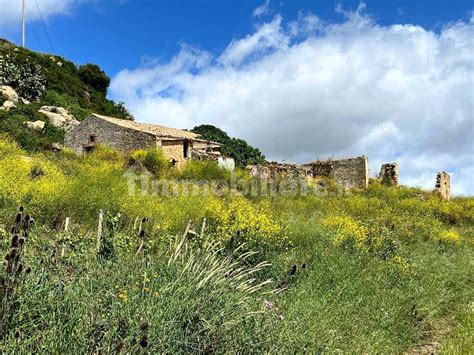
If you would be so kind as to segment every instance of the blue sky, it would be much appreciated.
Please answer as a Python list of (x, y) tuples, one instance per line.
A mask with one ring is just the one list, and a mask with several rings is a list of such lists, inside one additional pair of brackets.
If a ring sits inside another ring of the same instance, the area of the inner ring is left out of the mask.
[[(141, 1), (137, 0), (37, 0), (45, 23), (45, 32), (35, 0), (27, 0), (29, 16), (27, 46), (33, 50), (51, 51), (46, 32), (55, 52), (79, 64), (90, 62), (99, 64), (112, 78), (109, 95), (113, 100), (123, 100), (138, 120), (186, 129), (204, 123), (212, 124), (259, 147), (269, 159), (302, 162), (321, 158), (365, 155), (369, 157), (372, 177), (377, 174), (382, 163), (398, 161), (401, 184), (433, 189), (437, 171), (445, 170), (451, 174), (452, 190), (455, 194), (474, 194), (474, 22), (473, 1), (449, 0), (338, 1), (304, 0), (194, 0)], [(0, 0), (0, 36), (20, 43), (20, 0)]]
[[(136, 67), (144, 57), (167, 59), (176, 54), (183, 42), (209, 51), (220, 52), (226, 47), (231, 39), (243, 37), (251, 31), (255, 23), (252, 13), (263, 2), (259, 0), (122, 0), (70, 1), (70, 6), (63, 16), (54, 16), (55, 0), (37, 0), (44, 19), (54, 52), (62, 55), (78, 63), (94, 62), (99, 64), (111, 77), (122, 69)], [(458, 0), (366, 0), (368, 12), (382, 25), (397, 23), (413, 23), (437, 31), (446, 23), (469, 17), (469, 13), (473, 8), (472, 1)], [(278, 1), (270, 1), (268, 17), (278, 12), (286, 22), (296, 19), (300, 10), (313, 12), (325, 21), (336, 22), (344, 21), (344, 15), (335, 12), (336, 5), (340, 4), (348, 9), (356, 9), (360, 1), (286, 0)], [(35, 20), (28, 24), (27, 35), (28, 47), (34, 50), (51, 52), (50, 46), (38, 13), (35, 0), (27, 0), (28, 12)], [(19, 23), (3, 25), (0, 19), (0, 35), (16, 43), (21, 43)], [(0, 0), (0, 16), (6, 3), (20, 3), (22, 0)]]

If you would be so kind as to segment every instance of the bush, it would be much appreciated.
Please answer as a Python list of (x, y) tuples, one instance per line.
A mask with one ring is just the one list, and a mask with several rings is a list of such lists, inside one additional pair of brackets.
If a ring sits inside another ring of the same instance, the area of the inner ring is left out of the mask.
[(137, 150), (131, 153), (129, 160), (129, 165), (132, 165), (136, 163), (142, 164), (147, 170), (153, 174), (158, 177), (164, 176), (167, 172), (170, 166), (170, 162), (166, 159), (162, 150), (157, 148), (150, 148), (142, 150)]
[(96, 90), (97, 90), (105, 95), (110, 84), (110, 79), (102, 69), (98, 65), (94, 64), (86, 64), (79, 67), (78, 74), (79, 78), (87, 85)]
[(244, 140), (229, 137), (226, 132), (223, 131), (218, 128), (211, 125), (202, 125), (193, 128), (192, 131), (200, 135), (204, 139), (217, 142), (222, 144), (222, 153), (234, 159), (237, 166), (243, 168), (244, 168), (248, 165), (264, 163), (265, 157), (258, 149), (251, 146)]
[(231, 172), (228, 170), (219, 166), (215, 161), (209, 160), (197, 161), (199, 160), (188, 160), (185, 164), (181, 169), (177, 169), (173, 171), (173, 177), (180, 179), (210, 181), (215, 180), (230, 181)]
[(367, 251), (367, 246), (368, 232), (367, 228), (348, 216), (329, 216), (321, 221), (322, 226), (330, 233), (334, 244), (338, 246), (341, 245), (347, 246), (351, 248), (355, 248), (360, 251)]
[(284, 226), (279, 223), (272, 214), (268, 203), (263, 203), (259, 206), (256, 206), (246, 198), (242, 197), (236, 197), (225, 203), (218, 203), (215, 201), (205, 206), (205, 214), (215, 226), (213, 238), (216, 238), (225, 245), (232, 247), (246, 243), (249, 248), (258, 249), (285, 249), (291, 244), (289, 240)]
[(14, 55), (0, 53), (0, 85), (7, 85), (13, 87), (21, 97), (31, 101), (38, 100), (46, 88), (46, 79), (39, 64), (27, 58), (20, 60)]
[(100, 168), (100, 164), (101, 165), (104, 166), (108, 163), (113, 165), (119, 169), (124, 167), (125, 159), (124, 155), (120, 152), (111, 147), (105, 145), (99, 144), (94, 147), (92, 152), (86, 156), (85, 162), (91, 165), (99, 165), (97, 168)]

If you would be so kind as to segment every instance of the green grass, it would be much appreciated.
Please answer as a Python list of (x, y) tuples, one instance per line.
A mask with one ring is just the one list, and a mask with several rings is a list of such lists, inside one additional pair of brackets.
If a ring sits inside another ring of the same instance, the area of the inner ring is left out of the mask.
[[(0, 346), (0, 352), (114, 352), (120, 349), (124, 352), (291, 352), (296, 351), (325, 352), (401, 353), (435, 341), (446, 352), (466, 353), (472, 350), (474, 199), (454, 198), (449, 202), (442, 201), (433, 194), (410, 188), (387, 188), (374, 183), (367, 190), (350, 193), (333, 190), (327, 195), (246, 197), (229, 193), (223, 196), (183, 196), (129, 195), (127, 182), (123, 177), (130, 159), (104, 147), (82, 160), (66, 151), (59, 154), (33, 154), (28, 160), (20, 157), (27, 154), (4, 138), (0, 143), (0, 249), (6, 253), (10, 242), (9, 227), (20, 204), (37, 220), (23, 251), (24, 264), (31, 267), (31, 272), (22, 276)], [(99, 257), (95, 248), (99, 209), (106, 210), (106, 222), (120, 211), (117, 228), (105, 233), (112, 242), (114, 252)], [(198, 178), (221, 179), (220, 170), (206, 170), (206, 162), (192, 164), (191, 174), (167, 175), (191, 183)], [(135, 255), (139, 243), (138, 224), (146, 216), (145, 254)], [(195, 231), (181, 248), (177, 247), (190, 218)], [(62, 232), (66, 216), (70, 218), (69, 233)], [(237, 278), (240, 268), (254, 272)], [(206, 229), (202, 237), (199, 230), (205, 217)], [(267, 260), (272, 266), (256, 266)], [(179, 256), (169, 261), (177, 249)], [(249, 249), (259, 253), (245, 255)], [(217, 240), (221, 249), (214, 249)]]

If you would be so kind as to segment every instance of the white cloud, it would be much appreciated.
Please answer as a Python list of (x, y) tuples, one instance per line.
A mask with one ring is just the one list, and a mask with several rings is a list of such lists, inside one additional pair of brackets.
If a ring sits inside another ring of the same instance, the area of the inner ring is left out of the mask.
[[(91, 0), (37, 0), (37, 5), (34, 0), (26, 0), (27, 20), (28, 22), (33, 21), (40, 20), (40, 13), (45, 21), (56, 15), (69, 15), (75, 7), (83, 3), (93, 1)], [(0, 33), (8, 31), (19, 26), (21, 22), (22, 14), (22, 0), (0, 0)]]
[(264, 3), (257, 7), (253, 12), (253, 16), (256, 17), (261, 16), (270, 12), (270, 0), (264, 0)]
[(265, 52), (269, 50), (283, 49), (288, 46), (289, 40), (282, 32), (281, 26), (282, 20), (280, 16), (276, 16), (272, 22), (266, 23), (260, 26), (254, 34), (248, 35), (245, 39), (237, 40), (233, 40), (225, 50), (220, 57), (220, 61), (225, 65), (236, 65), (240, 64), (251, 55), (256, 56), (260, 56)]
[[(364, 13), (362, 5), (356, 12), (337, 10), (347, 18), (341, 23), (324, 23), (311, 14), (301, 15), (295, 22), (285, 25), (279, 16), (257, 27), (254, 33), (238, 40), (233, 40), (221, 54), (212, 54), (186, 47), (170, 61), (120, 72), (112, 81), (111, 93), (114, 98), (124, 100), (138, 119), (180, 127), (191, 127), (204, 123), (214, 124), (260, 148), (269, 158), (303, 162), (324, 157), (340, 157), (364, 154), (369, 156), (373, 175), (379, 171), (381, 162), (399, 161), (401, 183), (433, 188), (437, 171), (446, 170), (452, 174), (452, 191), (458, 194), (474, 194), (474, 92), (474, 21), (447, 24), (438, 34), (410, 23), (382, 27)], [(307, 27), (308, 22), (318, 25)]]

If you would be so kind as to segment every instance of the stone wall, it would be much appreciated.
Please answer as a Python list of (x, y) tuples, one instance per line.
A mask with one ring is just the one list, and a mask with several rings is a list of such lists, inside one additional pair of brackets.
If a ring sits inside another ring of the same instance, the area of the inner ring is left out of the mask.
[(274, 162), (268, 162), (262, 165), (251, 165), (246, 168), (252, 176), (267, 180), (279, 177), (300, 178), (302, 179), (320, 177), (327, 177), (332, 179), (340, 186), (346, 189), (355, 188), (368, 188), (369, 168), (367, 157), (361, 155), (361, 157), (333, 160), (320, 160), (301, 165), (297, 164), (286, 164)]
[(65, 138), (65, 146), (72, 149), (79, 154), (83, 154), (83, 144), (90, 144), (90, 134), (95, 135), (96, 144), (105, 144), (121, 151), (128, 152), (139, 149), (144, 149), (151, 146), (157, 147), (157, 137), (151, 134), (123, 127), (114, 124), (93, 116), (91, 116), (66, 133)]
[(313, 177), (321, 176), (328, 177), (334, 180), (336, 184), (346, 189), (355, 188), (367, 188), (369, 179), (369, 167), (368, 158), (364, 156), (352, 158), (331, 160), (320, 160), (305, 164), (303, 166), (309, 169), (310, 173)]
[(436, 192), (445, 200), (449, 201), (450, 199), (450, 175), (443, 171), (437, 173), (436, 182), (434, 190), (434, 192)]
[(380, 173), (378, 178), (381, 183), (388, 186), (398, 186), (399, 182), (398, 164), (396, 162), (392, 163), (383, 164), (381, 167)]
[(184, 156), (184, 146), (183, 148), (184, 140), (163, 140), (158, 142), (158, 146), (160, 146), (166, 158), (174, 161), (177, 167), (182, 167), (186, 160)]
[(259, 165), (250, 165), (246, 167), (252, 177), (258, 177), (264, 180), (269, 180), (281, 177), (288, 178), (299, 178), (303, 179), (311, 177), (309, 169), (301, 165), (295, 164), (287, 164), (275, 162), (266, 162), (265, 164)]

